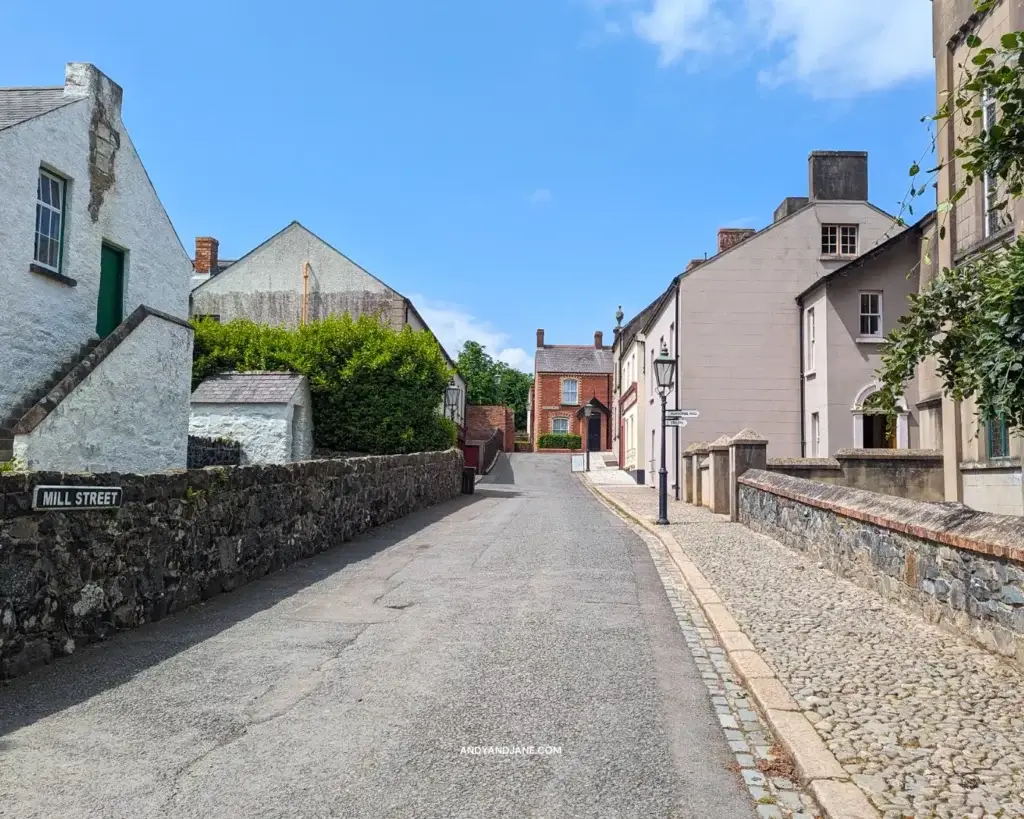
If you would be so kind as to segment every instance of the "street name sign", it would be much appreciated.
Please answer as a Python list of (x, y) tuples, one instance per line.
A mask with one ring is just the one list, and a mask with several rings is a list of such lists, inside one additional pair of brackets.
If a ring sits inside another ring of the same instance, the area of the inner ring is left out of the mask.
[(679, 418), (668, 418), (665, 423), (667, 427), (686, 427), (688, 422), (686, 420)]
[(699, 411), (691, 409), (668, 409), (665, 414), (667, 419), (694, 419), (698, 418), (700, 414)]
[(70, 486), (36, 486), (34, 490), (32, 508), (36, 510), (59, 510), (74, 511), (116, 509), (122, 507), (122, 487)]

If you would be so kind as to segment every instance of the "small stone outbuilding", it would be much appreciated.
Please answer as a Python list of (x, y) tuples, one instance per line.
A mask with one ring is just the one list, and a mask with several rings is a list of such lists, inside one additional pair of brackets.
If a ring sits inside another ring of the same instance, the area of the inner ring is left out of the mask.
[(242, 464), (286, 463), (311, 459), (313, 449), (312, 403), (308, 380), (305, 376), (284, 372), (223, 373), (204, 380), (191, 395), (190, 435), (234, 440), (242, 445)]

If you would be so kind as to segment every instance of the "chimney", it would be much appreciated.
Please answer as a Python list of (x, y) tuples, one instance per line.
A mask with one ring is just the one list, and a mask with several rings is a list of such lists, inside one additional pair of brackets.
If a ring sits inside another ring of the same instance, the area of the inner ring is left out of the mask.
[(809, 196), (811, 201), (868, 201), (868, 156), (867, 152), (813, 151), (809, 158)]
[(756, 234), (757, 230), (746, 228), (723, 228), (718, 230), (718, 253), (721, 253), (735, 246), (750, 237)]
[(594, 343), (595, 349), (599, 350), (603, 349), (603, 332), (599, 330), (595, 331), (594, 338)]
[(696, 259), (692, 259), (688, 264), (686, 268), (687, 272), (700, 265), (704, 263), (707, 260), (703, 258), (698, 258)]
[(196, 237), (195, 242), (195, 258), (193, 264), (195, 273), (205, 275), (216, 275), (218, 271), (218, 257), (219, 243), (217, 239), (210, 237)]
[(117, 122), (120, 118), (123, 92), (121, 87), (90, 63), (66, 63), (65, 75), (64, 96), (75, 99), (90, 98), (102, 105), (105, 121), (110, 122)]
[(810, 201), (808, 197), (786, 197), (783, 201), (776, 209), (773, 216), (773, 224), (791, 215), (807, 205)]
[(536, 332), (536, 336), (537, 348), (544, 348), (544, 330), (539, 328)]

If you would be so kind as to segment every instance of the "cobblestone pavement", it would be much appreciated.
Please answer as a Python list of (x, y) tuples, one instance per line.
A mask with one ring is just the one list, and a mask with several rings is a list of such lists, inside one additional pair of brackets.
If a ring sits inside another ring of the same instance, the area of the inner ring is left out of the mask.
[(725, 653), (661, 541), (639, 527), (633, 529), (647, 546), (688, 646), (700, 671), (727, 741), (735, 756), (736, 764), (756, 804), (760, 819), (819, 819), (820, 815), (812, 797), (802, 790), (796, 780), (773, 769), (781, 758), (774, 753), (775, 741), (770, 731), (754, 708), (746, 690), (733, 673)]
[[(762, 655), (769, 661), (834, 754), (887, 819), (942, 817), (981, 819), (1024, 816), (1024, 675), (974, 644), (939, 629), (876, 594), (837, 578), (801, 553), (698, 508), (670, 500), (671, 532), (716, 590)], [(602, 489), (640, 517), (653, 520), (657, 512), (657, 493), (642, 487), (607, 486)]]

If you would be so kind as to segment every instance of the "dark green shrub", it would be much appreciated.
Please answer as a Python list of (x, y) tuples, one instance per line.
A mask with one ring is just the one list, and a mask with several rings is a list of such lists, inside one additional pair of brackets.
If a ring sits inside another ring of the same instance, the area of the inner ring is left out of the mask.
[(194, 321), (193, 387), (212, 374), (226, 371), (289, 370), (308, 376), (313, 400), (314, 442), (318, 448), (340, 451), (388, 454), (449, 449), (456, 444), (455, 424), (438, 414), (451, 372), (441, 351), (430, 334), (405, 328), (400, 333), (389, 328), (367, 315), (355, 320), (346, 315), (315, 321), (295, 329), (262, 326), (243, 319), (221, 324), (211, 320)]
[(581, 448), (581, 436), (577, 435), (548, 433), (540, 436), (538, 440), (538, 449), (560, 449), (577, 450)]

